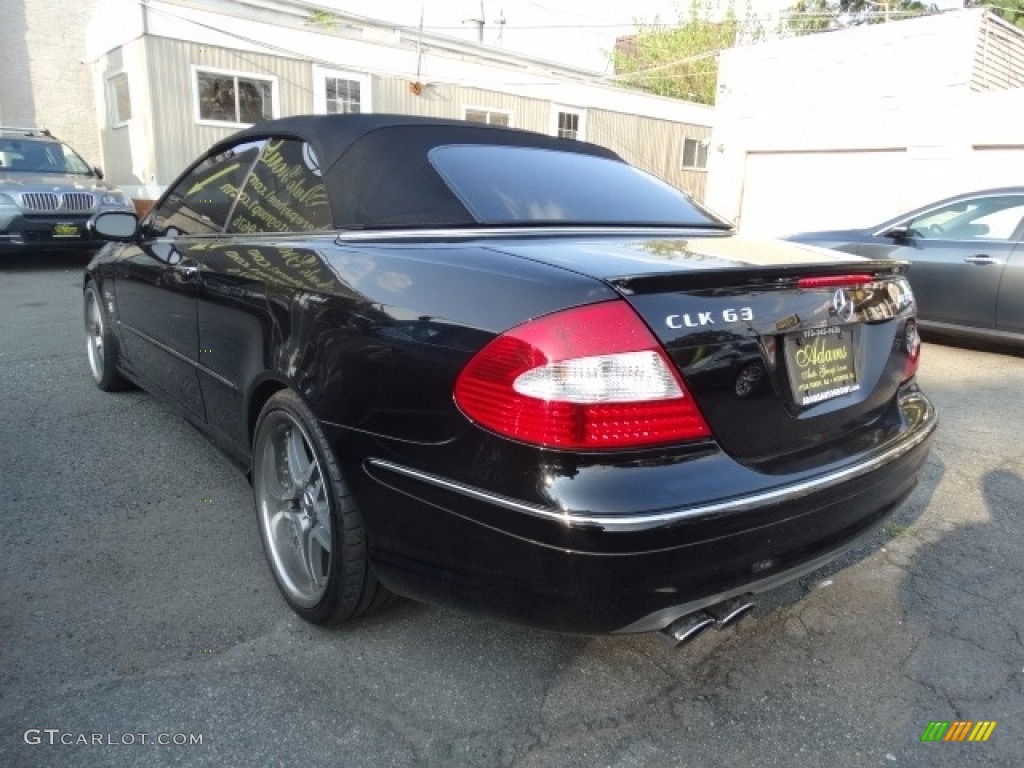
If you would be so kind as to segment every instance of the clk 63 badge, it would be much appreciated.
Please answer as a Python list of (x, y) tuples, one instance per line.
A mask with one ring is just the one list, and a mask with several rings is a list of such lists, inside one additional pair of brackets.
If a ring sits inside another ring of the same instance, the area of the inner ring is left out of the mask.
[(686, 327), (692, 328), (716, 324), (716, 316), (723, 323), (748, 322), (753, 321), (754, 316), (751, 307), (723, 309), (719, 315), (714, 312), (702, 312), (667, 315), (665, 323), (669, 328), (678, 329)]

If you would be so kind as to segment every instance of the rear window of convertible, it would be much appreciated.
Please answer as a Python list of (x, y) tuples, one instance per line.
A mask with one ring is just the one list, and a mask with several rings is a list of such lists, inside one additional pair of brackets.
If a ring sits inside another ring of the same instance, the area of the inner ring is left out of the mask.
[(540, 148), (485, 145), (447, 145), (429, 150), (429, 162), (478, 223), (501, 225), (547, 223), (679, 226), (720, 228), (727, 225), (700, 208), (683, 193), (666, 183), (623, 162), (598, 156)]

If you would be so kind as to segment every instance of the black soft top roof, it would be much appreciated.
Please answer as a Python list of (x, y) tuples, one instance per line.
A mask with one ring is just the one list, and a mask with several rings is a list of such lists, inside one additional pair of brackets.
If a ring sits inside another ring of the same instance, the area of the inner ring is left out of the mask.
[(495, 143), (528, 146), (539, 146), (566, 151), (573, 151), (619, 159), (611, 150), (581, 141), (558, 138), (523, 130), (450, 119), (390, 114), (336, 114), (332, 115), (302, 115), (265, 121), (243, 130), (213, 146), (211, 154), (217, 153), (240, 139), (273, 136), (303, 139), (312, 146), (323, 168), (329, 168), (360, 139), (372, 133), (381, 132), (399, 142), (404, 131), (394, 129), (429, 126), (437, 139), (436, 145), (466, 143)]
[(622, 160), (613, 151), (585, 142), (553, 137), (527, 131), (464, 121), (404, 115), (371, 114), (363, 115), (304, 115), (261, 122), (213, 145), (208, 154), (217, 154), (247, 139), (274, 137), (305, 140), (316, 153), (325, 180), (335, 227), (356, 228), (471, 225), (475, 220), (428, 161), (428, 153), (433, 147), (457, 144), (489, 144), (546, 148)]

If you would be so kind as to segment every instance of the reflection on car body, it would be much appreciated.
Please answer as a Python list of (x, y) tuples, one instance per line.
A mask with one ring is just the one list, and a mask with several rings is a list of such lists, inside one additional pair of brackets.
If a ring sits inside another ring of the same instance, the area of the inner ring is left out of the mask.
[[(747, 598), (823, 565), (874, 529), (915, 488), (937, 418), (915, 381), (919, 353), (914, 302), (901, 265), (769, 241), (747, 240), (681, 193), (593, 145), (491, 126), (424, 118), (346, 115), (290, 118), (257, 125), (217, 144), (184, 173), (137, 228), (130, 214), (96, 216), (91, 226), (113, 242), (86, 271), (85, 313), (90, 368), (101, 389), (134, 382), (173, 405), (251, 473), (260, 531), (273, 575), (292, 610), (311, 622), (341, 621), (364, 613), (394, 593), (561, 632), (664, 632), (676, 642), (741, 615)], [(665, 322), (672, 316), (707, 319), (704, 323)], [(805, 344), (824, 339), (812, 356)]]
[(759, 342), (747, 339), (733, 339), (732, 334), (713, 332), (708, 344), (695, 347), (691, 350), (692, 356), (684, 365), (683, 372), (686, 380), (695, 392), (715, 387), (727, 389), (737, 398), (748, 398), (765, 391), (769, 384), (769, 379), (765, 364), (765, 355)]

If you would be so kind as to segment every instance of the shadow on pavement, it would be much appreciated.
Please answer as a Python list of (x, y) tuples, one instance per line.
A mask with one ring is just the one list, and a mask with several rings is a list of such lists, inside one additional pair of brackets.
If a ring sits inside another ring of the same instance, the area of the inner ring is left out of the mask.
[(0, 255), (0, 272), (29, 272), (33, 271), (82, 270), (87, 266), (93, 255), (91, 252), (41, 252), (7, 255)]
[[(913, 711), (922, 715), (906, 724), (907, 735), (918, 742), (910, 751), (911, 765), (979, 765), (1004, 766), (1015, 764), (1024, 752), (1024, 689), (1024, 589), (1024, 557), (1021, 550), (1024, 543), (1024, 478), (1018, 470), (1003, 466), (985, 472), (978, 486), (989, 519), (979, 523), (977, 515), (959, 525), (944, 523), (935, 530), (921, 532), (918, 546), (905, 546), (906, 574), (900, 593), (906, 624), (922, 638), (903, 666), (904, 683), (913, 683)], [(930, 721), (996, 721), (998, 725), (987, 743), (920, 743), (920, 737)]]

